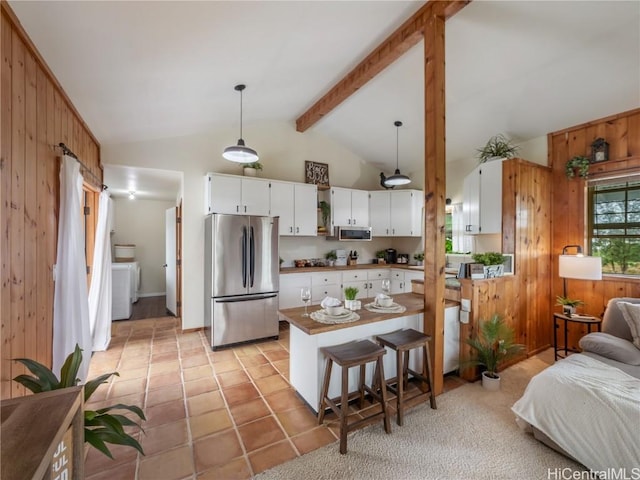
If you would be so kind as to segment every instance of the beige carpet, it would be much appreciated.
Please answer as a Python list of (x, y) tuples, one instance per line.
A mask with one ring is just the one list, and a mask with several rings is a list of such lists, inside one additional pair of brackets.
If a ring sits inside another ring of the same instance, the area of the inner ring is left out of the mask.
[(548, 475), (549, 470), (560, 473), (560, 469), (582, 470), (581, 466), (540, 443), (517, 426), (510, 407), (522, 394), (530, 378), (549, 365), (537, 357), (533, 357), (502, 372), (502, 387), (500, 392), (489, 392), (482, 388), (479, 382), (462, 386), (437, 397), (438, 410), (431, 410), (427, 402), (407, 411), (403, 427), (398, 427), (394, 420), (391, 434), (385, 434), (381, 424), (375, 424), (350, 434), (348, 438), (348, 453), (340, 456), (337, 442), (264, 472), (255, 478), (264, 479), (370, 479), (533, 479), (566, 478), (559, 473)]

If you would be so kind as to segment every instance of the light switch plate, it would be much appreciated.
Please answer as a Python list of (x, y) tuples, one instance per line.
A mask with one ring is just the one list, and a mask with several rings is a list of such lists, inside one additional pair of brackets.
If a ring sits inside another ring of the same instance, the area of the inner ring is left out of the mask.
[(468, 312), (472, 311), (471, 310), (471, 299), (461, 299), (461, 311)]
[(468, 324), (469, 322), (469, 312), (465, 311), (460, 311), (459, 315), (459, 319), (460, 323)]

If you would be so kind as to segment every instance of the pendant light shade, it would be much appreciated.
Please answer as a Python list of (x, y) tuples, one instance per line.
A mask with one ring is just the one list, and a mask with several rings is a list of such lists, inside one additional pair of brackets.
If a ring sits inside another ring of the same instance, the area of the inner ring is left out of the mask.
[(236, 145), (226, 147), (223, 152), (223, 158), (230, 161), (240, 163), (252, 163), (258, 161), (259, 158), (257, 152), (253, 149), (246, 146), (242, 136), (242, 93), (246, 86), (242, 84), (234, 86), (234, 89), (240, 92), (240, 137)]
[(388, 177), (383, 181), (386, 186), (396, 186), (405, 185), (411, 183), (411, 179), (407, 176), (400, 173), (398, 162), (399, 154), (398, 156), (399, 134), (399, 129), (402, 125), (402, 121), (395, 121), (394, 124), (397, 128), (396, 133), (396, 170), (392, 176)]

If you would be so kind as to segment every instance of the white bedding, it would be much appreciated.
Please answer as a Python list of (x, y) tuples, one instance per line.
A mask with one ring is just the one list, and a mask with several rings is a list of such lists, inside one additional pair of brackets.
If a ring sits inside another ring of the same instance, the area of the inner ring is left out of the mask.
[(523, 395), (512, 407), (514, 413), (547, 435), (570, 455), (591, 470), (598, 471), (614, 468), (626, 468), (628, 473), (640, 469), (640, 380), (602, 362), (582, 354), (574, 354), (546, 369), (532, 378)]

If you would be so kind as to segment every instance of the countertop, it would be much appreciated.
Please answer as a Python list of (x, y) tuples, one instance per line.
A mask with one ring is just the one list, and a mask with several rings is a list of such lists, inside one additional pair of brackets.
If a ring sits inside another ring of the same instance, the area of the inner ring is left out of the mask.
[(286, 267), (280, 268), (280, 274), (299, 273), (314, 272), (337, 271), (360, 269), (396, 268), (409, 270), (424, 271), (424, 267), (408, 264), (374, 264), (371, 263), (367, 264), (361, 264), (350, 266), (337, 266), (331, 267), (327, 266), (323, 267)]
[[(356, 312), (361, 318), (357, 321), (348, 323), (336, 324), (325, 324), (317, 322), (308, 317), (303, 317), (304, 307), (299, 307), (281, 310), (279, 312), (284, 319), (307, 334), (314, 335), (326, 332), (339, 330), (376, 322), (412, 315), (420, 314), (424, 312), (424, 296), (411, 293), (404, 293), (393, 296), (394, 302), (406, 307), (406, 311), (401, 313), (384, 314), (371, 312), (364, 308), (365, 304), (374, 301), (374, 298), (361, 299), (363, 307)], [(321, 309), (320, 305), (315, 305), (308, 308), (309, 313)], [(299, 268), (295, 270), (300, 270), (304, 268)]]

